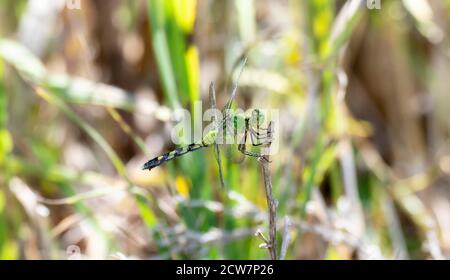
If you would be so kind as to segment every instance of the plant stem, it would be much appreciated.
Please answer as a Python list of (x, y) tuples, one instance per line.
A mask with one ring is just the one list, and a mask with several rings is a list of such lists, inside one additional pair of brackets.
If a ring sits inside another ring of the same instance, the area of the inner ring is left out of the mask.
[(260, 162), (264, 180), (265, 190), (268, 208), (269, 224), (269, 242), (268, 247), (270, 255), (272, 260), (277, 260), (276, 239), (276, 203), (273, 197), (272, 190), (272, 184), (271, 177), (269, 169), (269, 160), (267, 156), (262, 156), (259, 161)]

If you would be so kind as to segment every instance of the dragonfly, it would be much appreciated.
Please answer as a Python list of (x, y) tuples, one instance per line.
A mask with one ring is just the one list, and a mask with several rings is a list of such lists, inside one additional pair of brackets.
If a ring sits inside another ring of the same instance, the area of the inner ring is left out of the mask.
[(212, 82), (209, 88), (210, 103), (214, 113), (212, 120), (214, 125), (212, 129), (204, 135), (200, 141), (183, 146), (177, 148), (160, 156), (154, 158), (148, 161), (143, 165), (142, 170), (151, 170), (169, 161), (195, 151), (212, 146), (214, 146), (215, 154), (219, 169), (219, 175), (222, 187), (225, 187), (224, 178), (222, 170), (221, 151), (219, 145), (238, 144), (237, 150), (245, 156), (260, 158), (264, 156), (263, 152), (247, 151), (247, 139), (250, 138), (252, 146), (264, 146), (269, 147), (272, 141), (273, 132), (272, 127), (272, 122), (269, 122), (268, 127), (263, 127), (265, 120), (265, 115), (260, 109), (253, 109), (249, 116), (238, 112), (232, 109), (232, 105), (236, 95), (239, 80), (247, 60), (245, 58), (235, 83), (230, 96), (223, 110), (223, 118), (218, 121), (216, 102), (215, 86)]

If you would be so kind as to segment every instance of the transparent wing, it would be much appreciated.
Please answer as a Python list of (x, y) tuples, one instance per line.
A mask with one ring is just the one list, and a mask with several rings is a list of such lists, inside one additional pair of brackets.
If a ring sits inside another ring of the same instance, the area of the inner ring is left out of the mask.
[(226, 129), (226, 134), (231, 138), (233, 142), (230, 144), (225, 145), (226, 157), (230, 162), (238, 164), (238, 163), (242, 163), (245, 157), (242, 153), (240, 153), (238, 149), (238, 145), (240, 144), (243, 139), (244, 135), (244, 132), (242, 128), (240, 129), (236, 128), (234, 123), (232, 122), (231, 118), (229, 118), (225, 121), (227, 122)]
[[(225, 182), (223, 174), (222, 162), (221, 155), (221, 151), (219, 143), (226, 143), (224, 137), (233, 132), (229, 130), (232, 128), (231, 118), (229, 114), (229, 111), (232, 105), (232, 103), (236, 95), (239, 80), (244, 68), (248, 58), (245, 57), (242, 64), (241, 68), (236, 81), (233, 86), (232, 92), (229, 99), (225, 105), (223, 114), (224, 116), (222, 120), (218, 120), (217, 111), (215, 87), (214, 83), (211, 83), (209, 90), (210, 104), (212, 109), (214, 110), (213, 121), (215, 129), (218, 131), (218, 135), (216, 141), (214, 145), (215, 154), (219, 169), (219, 174), (222, 188), (225, 188)], [(228, 158), (230, 153), (228, 151), (228, 147), (226, 153)], [(226, 147), (231, 146), (225, 144)]]
[[(214, 112), (213, 119), (214, 127), (218, 132), (220, 126), (219, 121), (218, 121), (216, 100), (215, 87), (214, 83), (211, 83), (210, 86), (209, 90), (210, 100), (211, 110), (212, 108)], [(218, 143), (217, 139), (214, 145), (215, 154), (218, 165), (219, 171), (220, 180), (222, 188), (225, 189), (225, 183), (223, 173), (221, 158), (221, 152)]]
[(229, 99), (226, 104), (224, 108), (225, 114), (230, 109), (234, 100), (236, 94), (239, 81), (243, 71), (247, 62), (247, 57), (244, 57), (242, 64), (235, 83), (233, 84), (233, 88)]
[[(236, 95), (239, 82), (241, 76), (247, 62), (247, 57), (244, 57), (236, 80), (233, 86), (231, 94), (224, 108), (224, 118), (221, 125), (225, 124), (225, 125), (221, 134), (226, 136), (230, 136), (234, 137), (235, 142), (237, 137), (239, 137), (234, 130), (234, 126), (231, 119), (230, 112), (231, 107)], [(233, 150), (237, 150), (237, 144), (225, 144), (226, 156), (227, 159), (234, 162), (239, 163), (243, 161), (244, 157), (239, 155), (239, 158), (233, 157)], [(234, 69), (238, 67), (241, 60), (238, 60), (233, 68), (232, 72), (234, 72)], [(221, 143), (226, 143), (225, 141)]]

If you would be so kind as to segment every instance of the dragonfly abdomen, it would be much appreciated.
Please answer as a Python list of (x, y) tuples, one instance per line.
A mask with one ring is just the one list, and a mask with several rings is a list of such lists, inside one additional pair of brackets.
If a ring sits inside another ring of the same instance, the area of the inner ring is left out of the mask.
[(146, 169), (150, 170), (162, 164), (175, 158), (183, 155), (189, 152), (190, 152), (209, 146), (205, 143), (200, 143), (202, 144), (191, 144), (187, 146), (181, 147), (178, 148), (161, 156), (157, 157), (154, 158), (150, 160), (143, 165), (142, 170), (146, 170)]

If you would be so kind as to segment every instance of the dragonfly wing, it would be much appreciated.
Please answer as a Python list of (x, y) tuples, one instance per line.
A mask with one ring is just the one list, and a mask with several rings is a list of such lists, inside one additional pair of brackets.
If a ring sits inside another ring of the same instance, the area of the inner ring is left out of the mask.
[[(219, 130), (216, 101), (215, 87), (214, 83), (211, 83), (209, 90), (211, 108), (214, 112), (213, 119), (214, 126), (217, 131)], [(216, 143), (214, 145), (214, 152), (218, 165), (219, 171), (219, 175), (222, 188), (225, 189), (225, 182), (224, 178), (223, 173), (221, 158), (221, 152), (217, 141), (216, 139)]]
[(247, 57), (245, 57), (242, 63), (241, 68), (238, 74), (236, 81), (233, 85), (233, 89), (232, 90), (231, 95), (224, 108), (225, 110), (225, 112), (231, 108), (232, 104), (233, 101), (236, 95), (238, 84), (242, 73), (247, 62)]
[[(219, 169), (219, 174), (222, 188), (225, 188), (225, 182), (223, 174), (222, 162), (221, 157), (221, 152), (220, 148), (219, 143), (225, 143), (226, 139), (223, 135), (228, 133), (227, 129), (225, 129), (225, 134), (223, 127), (227, 121), (231, 120), (227, 114), (232, 105), (234, 99), (237, 91), (237, 86), (247, 60), (246, 56), (243, 62), (235, 84), (234, 83), (233, 89), (231, 95), (224, 108), (224, 112), (225, 116), (220, 122), (217, 115), (216, 95), (215, 92), (215, 86), (212, 82), (209, 89), (209, 93), (211, 108), (214, 110), (213, 121), (215, 128), (218, 132), (218, 135), (216, 139), (216, 143), (214, 145), (215, 154)], [(230, 127), (227, 123), (225, 127)]]
[(231, 117), (229, 117), (224, 120), (225, 124), (224, 129), (224, 135), (225, 133), (224, 139), (222, 143), (224, 144), (225, 156), (228, 161), (234, 163), (242, 163), (245, 157), (242, 153), (238, 152), (238, 146), (242, 140), (243, 136), (243, 131), (236, 130), (233, 123)]

